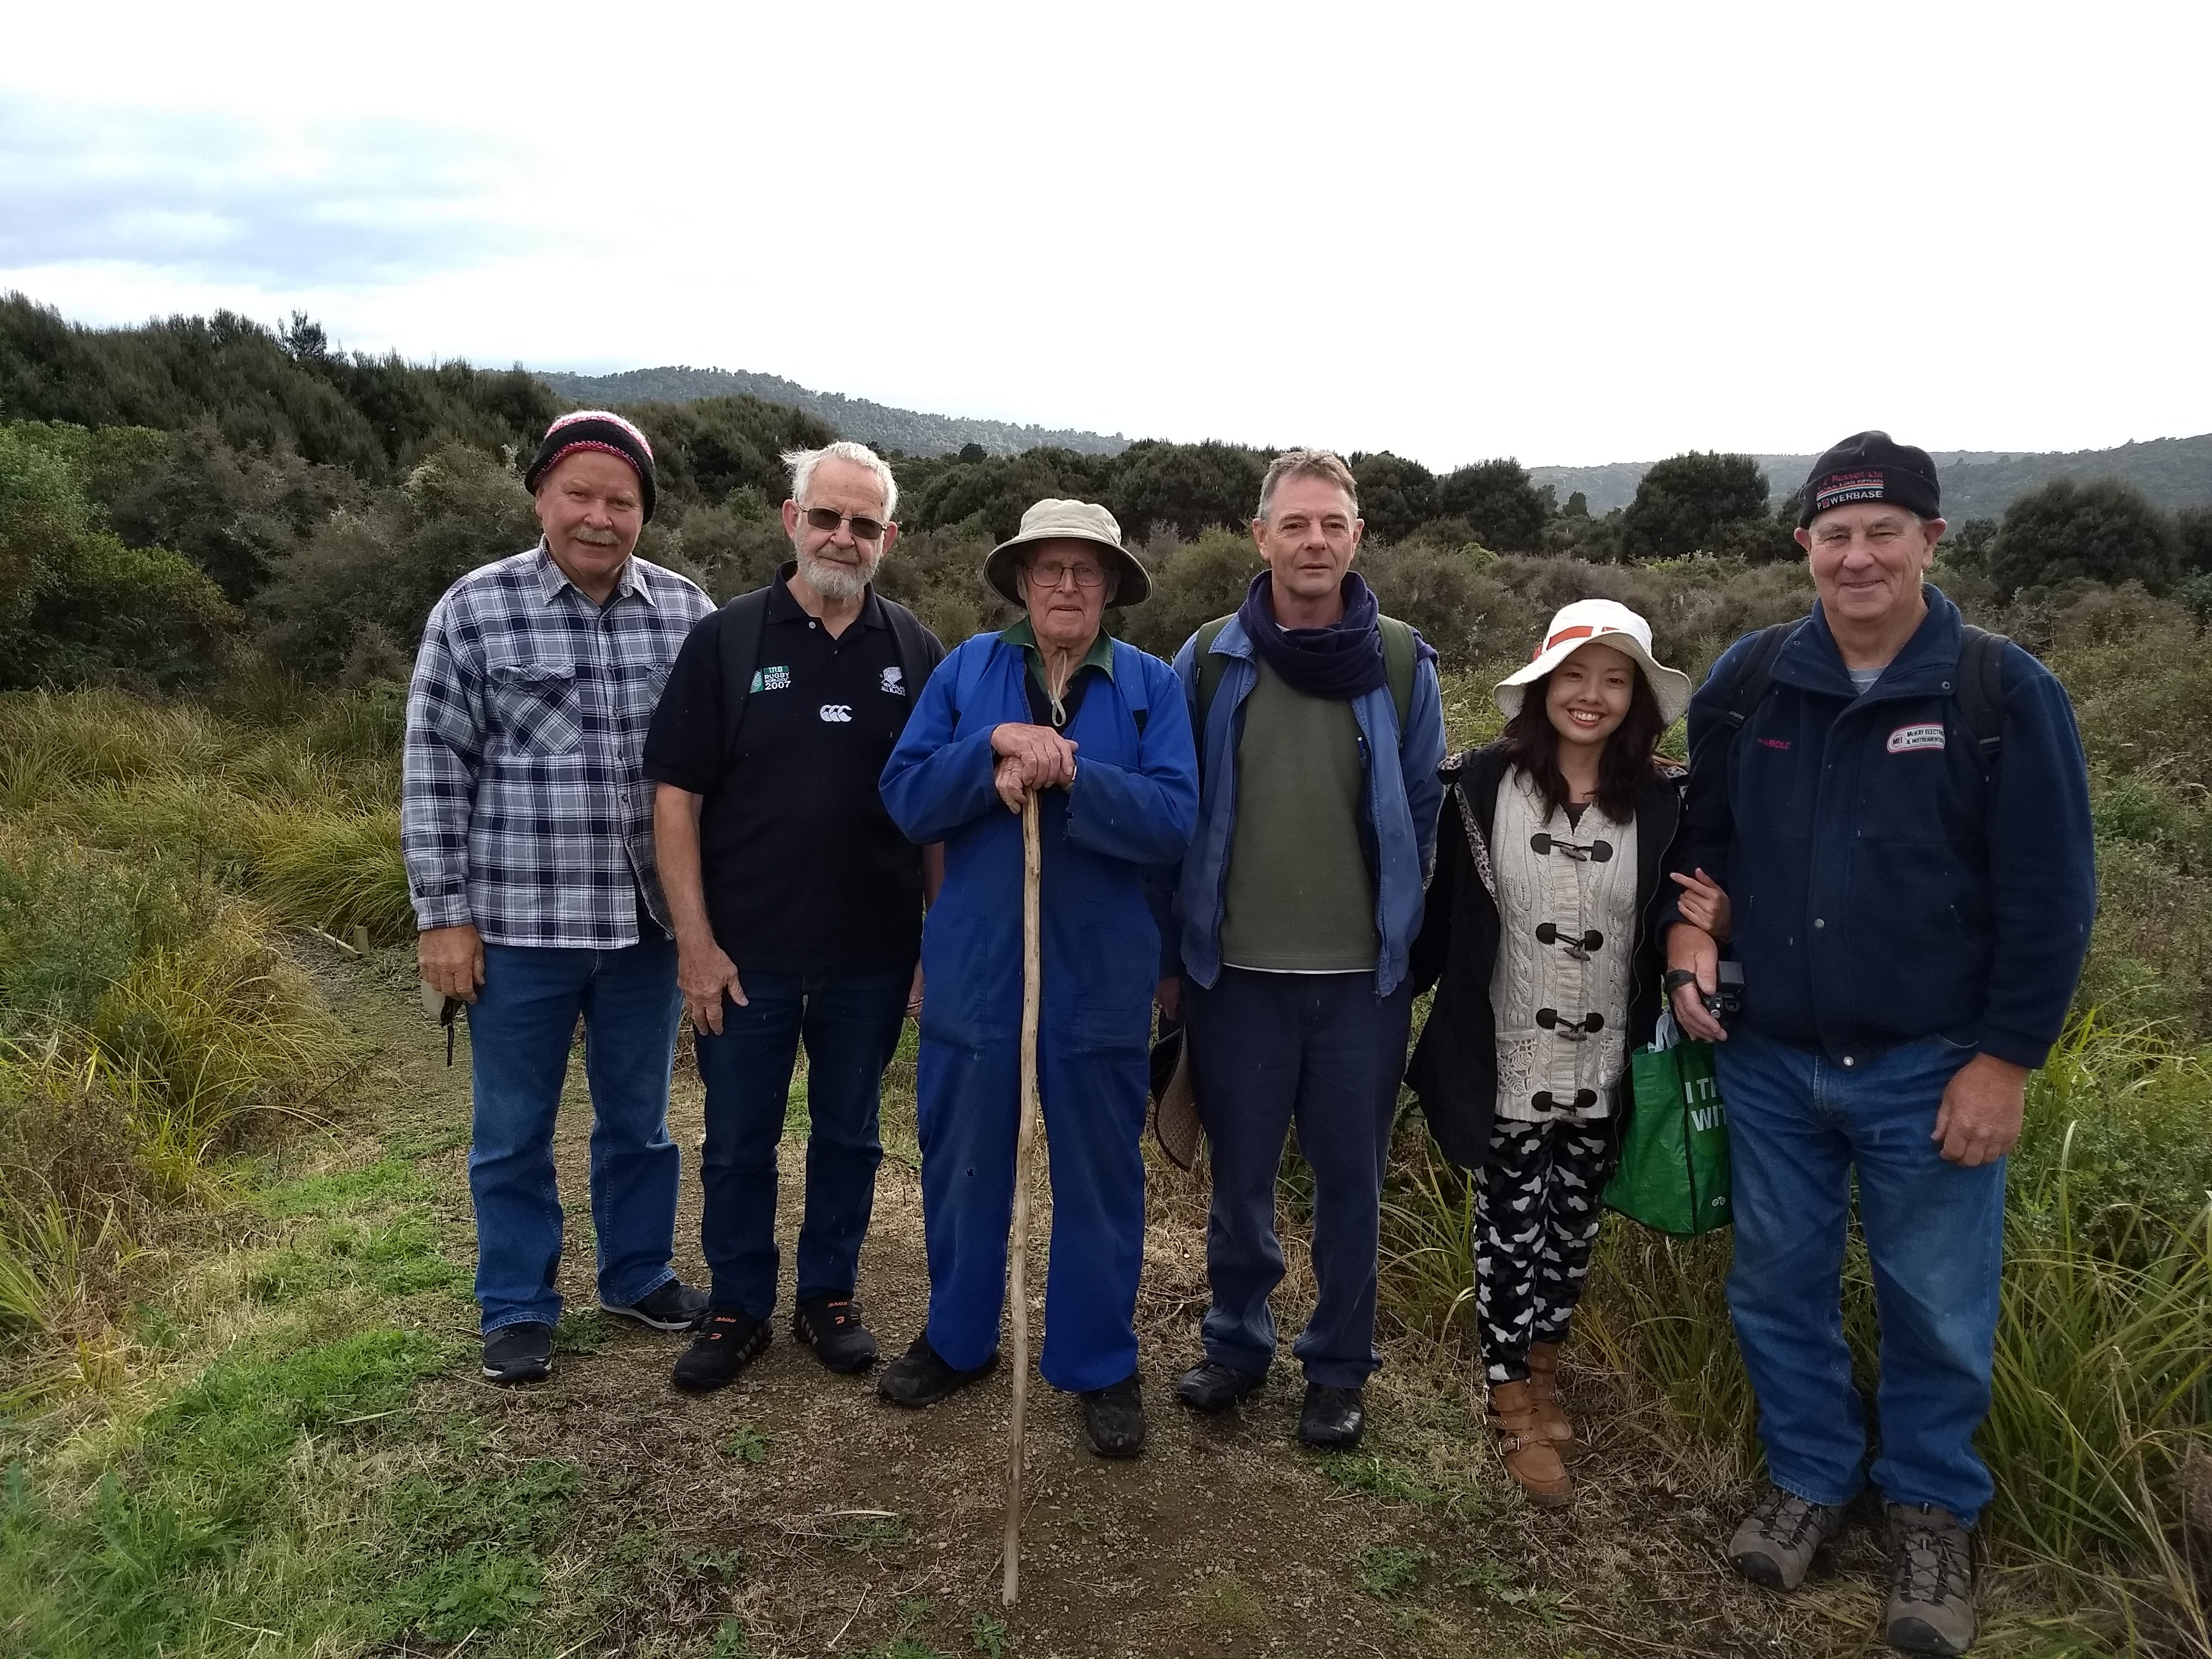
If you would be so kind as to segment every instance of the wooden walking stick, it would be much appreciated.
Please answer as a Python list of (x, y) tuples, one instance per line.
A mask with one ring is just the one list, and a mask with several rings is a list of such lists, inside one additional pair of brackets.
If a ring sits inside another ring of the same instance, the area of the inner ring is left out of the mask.
[(1012, 1404), (1008, 1433), (1007, 1498), (1003, 1552), (1002, 1602), (1012, 1607), (1017, 1600), (1024, 1459), (1024, 1419), (1030, 1362), (1026, 1270), (1032, 1159), (1038, 1103), (1038, 1034), (1041, 1004), (1041, 854), (1039, 795), (1033, 788), (1024, 797), (1024, 994), (1020, 1048), (1020, 1092), (1010, 1261), (1010, 1291), (1014, 1353)]

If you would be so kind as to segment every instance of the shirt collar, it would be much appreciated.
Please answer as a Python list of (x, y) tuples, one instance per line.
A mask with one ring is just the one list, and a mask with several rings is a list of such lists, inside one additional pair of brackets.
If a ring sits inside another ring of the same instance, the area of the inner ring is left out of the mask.
[[(1029, 653), (1031, 665), (1042, 678), (1042, 660), (1030, 620), (1025, 616), (998, 635), (1001, 640), (1024, 648)], [(1085, 667), (1097, 666), (1110, 681), (1114, 676), (1113, 638), (1102, 627), (1091, 647), (1076, 669), (1079, 673)]]
[[(550, 604), (563, 587), (574, 588), (574, 584), (550, 555), (546, 539), (542, 535), (535, 550), (537, 560), (536, 574), (541, 601)], [(610, 601), (617, 597), (635, 596), (649, 605), (656, 605), (651, 588), (638, 574), (638, 562), (634, 553), (621, 566)], [(587, 598), (578, 590), (579, 598)]]
[[(773, 623), (809, 618), (809, 614), (789, 590), (789, 581), (797, 572), (797, 561), (787, 561), (778, 568), (769, 585), (767, 620)], [(878, 598), (872, 584), (866, 588), (857, 621), (861, 627), (882, 629), (889, 626), (882, 613)]]

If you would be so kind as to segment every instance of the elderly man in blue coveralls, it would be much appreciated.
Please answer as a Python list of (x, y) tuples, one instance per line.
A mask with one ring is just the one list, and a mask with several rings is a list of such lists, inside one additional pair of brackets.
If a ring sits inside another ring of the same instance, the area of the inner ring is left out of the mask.
[(1039, 1068), (1054, 1207), (1040, 1371), (1048, 1383), (1081, 1396), (1087, 1443), (1101, 1456), (1134, 1456), (1145, 1441), (1133, 1321), (1145, 1219), (1141, 1135), (1147, 1103), (1149, 1019), (1161, 939), (1146, 900), (1146, 868), (1175, 865), (1190, 842), (1197, 814), (1196, 764), (1186, 701), (1168, 665), (1104, 634), (1103, 611), (1146, 599), (1150, 580), (1103, 507), (1047, 499), (1025, 513), (1018, 533), (989, 556), (985, 578), (1027, 614), (1005, 632), (977, 635), (951, 652), (931, 678), (884, 771), (881, 793), (892, 817), (915, 842), (945, 844), (945, 883), (924, 927), (918, 1113), (931, 1298), (926, 1329), (879, 1381), (884, 1398), (906, 1407), (930, 1406), (990, 1371), (997, 1359), (1013, 1192), (1023, 994), (1022, 806), (1026, 793), (1041, 791), (1042, 959)]

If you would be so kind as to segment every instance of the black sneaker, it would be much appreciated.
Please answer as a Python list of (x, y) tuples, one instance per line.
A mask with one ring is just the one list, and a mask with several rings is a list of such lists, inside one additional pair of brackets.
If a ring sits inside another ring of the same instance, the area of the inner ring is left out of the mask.
[(1264, 1374), (1251, 1374), (1210, 1359), (1183, 1373), (1176, 1386), (1178, 1401), (1193, 1410), (1209, 1414), (1227, 1411), (1259, 1389), (1265, 1381)]
[(1299, 1439), (1309, 1446), (1325, 1450), (1346, 1450), (1357, 1446), (1364, 1432), (1364, 1397), (1363, 1389), (1308, 1383), (1299, 1423)]
[(617, 1306), (602, 1300), (599, 1305), (604, 1313), (633, 1321), (660, 1332), (676, 1333), (690, 1330), (708, 1310), (708, 1295), (672, 1278), (635, 1304)]
[(813, 1346), (821, 1363), (834, 1373), (854, 1373), (872, 1365), (880, 1355), (877, 1340), (865, 1328), (857, 1300), (848, 1297), (813, 1297), (799, 1303), (791, 1321), (794, 1340)]
[(932, 1349), (925, 1333), (918, 1336), (906, 1353), (886, 1366), (878, 1382), (878, 1393), (886, 1401), (902, 1407), (918, 1408), (933, 1405), (990, 1373), (997, 1366), (999, 1356), (995, 1352), (981, 1365), (963, 1370), (951, 1366)]
[(704, 1317), (689, 1349), (677, 1360), (671, 1375), (672, 1386), (686, 1392), (704, 1393), (727, 1386), (744, 1367), (767, 1349), (773, 1337), (770, 1324), (735, 1308), (716, 1308)]
[(1146, 1420), (1140, 1397), (1139, 1376), (1134, 1372), (1116, 1385), (1081, 1393), (1085, 1437), (1091, 1450), (1101, 1457), (1131, 1458), (1140, 1454), (1146, 1441)]
[(508, 1386), (540, 1382), (550, 1375), (553, 1354), (553, 1328), (548, 1323), (532, 1322), (506, 1325), (483, 1334), (482, 1374), (495, 1383)]

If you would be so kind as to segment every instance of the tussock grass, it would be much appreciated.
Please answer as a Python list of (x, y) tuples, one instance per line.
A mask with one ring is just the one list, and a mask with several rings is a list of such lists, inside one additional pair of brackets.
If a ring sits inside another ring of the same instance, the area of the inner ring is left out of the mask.
[[(2054, 1599), (2081, 1636), (2166, 1650), (2212, 1653), (2212, 1531), (2191, 1495), (2212, 1453), (2212, 1066), (2205, 1052), (2178, 1048), (2151, 1029), (2112, 1027), (2092, 1014), (2077, 1021), (2031, 1086), (2024, 1138), (2009, 1169), (2006, 1257), (1992, 1409), (1979, 1443), (1997, 1478), (1997, 1496), (1982, 1525), (1992, 1566)], [(1717, 1457), (1739, 1479), (1757, 1468), (1753, 1401), (1734, 1341), (1723, 1292), (1732, 1236), (1672, 1240), (1608, 1216), (1577, 1326), (1577, 1348), (1679, 1432), (1685, 1456)], [(1395, 1176), (1386, 1224), (1386, 1285), (1394, 1311), (1474, 1362), (1472, 1249), (1477, 1208), (1471, 1187), (1419, 1140)], [(1878, 1375), (1871, 1282), (1863, 1249), (1854, 1237), (1844, 1274), (1844, 1323), (1863, 1387)]]

